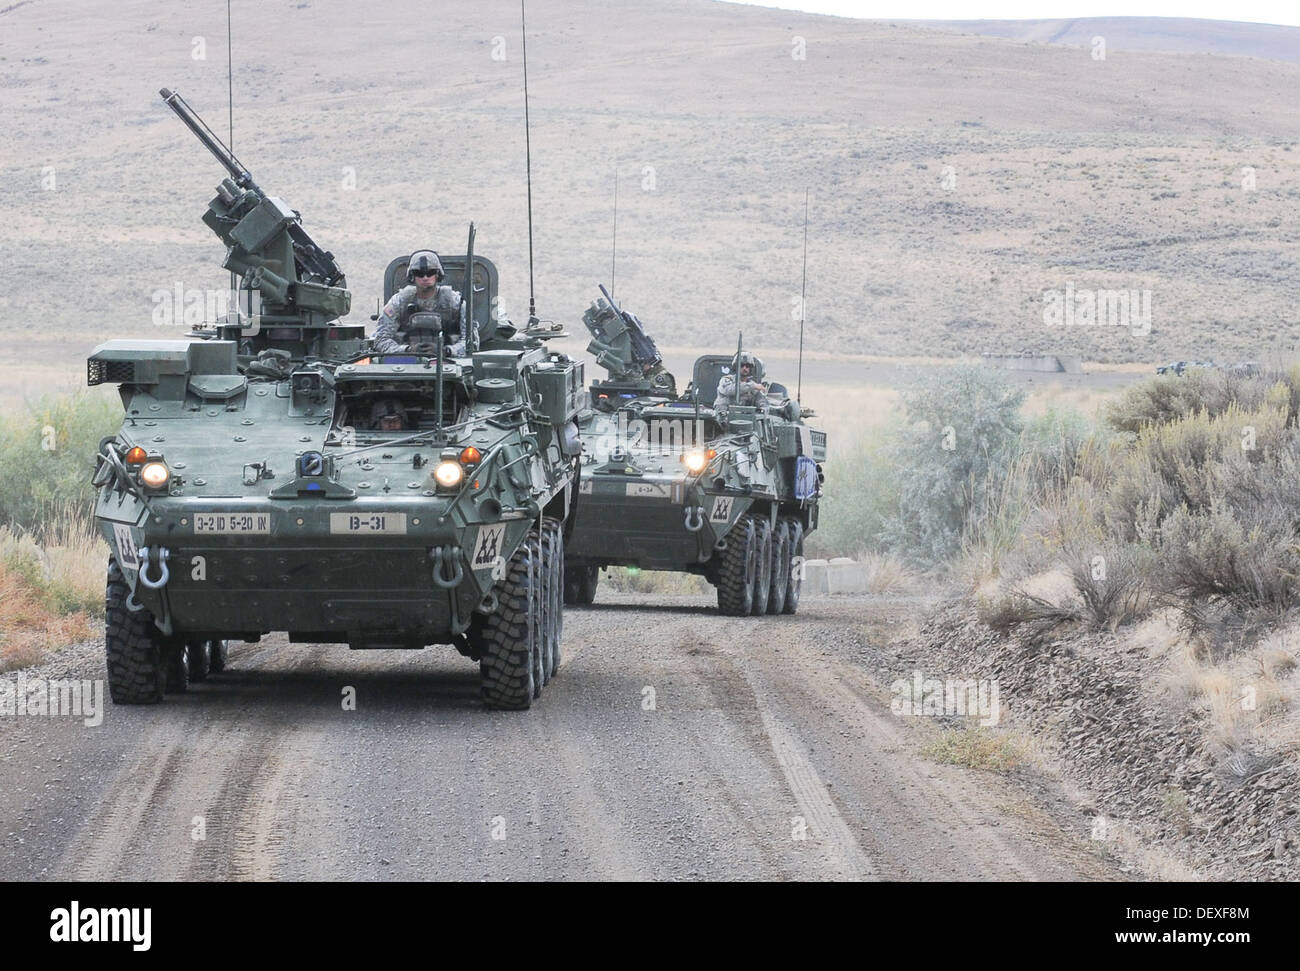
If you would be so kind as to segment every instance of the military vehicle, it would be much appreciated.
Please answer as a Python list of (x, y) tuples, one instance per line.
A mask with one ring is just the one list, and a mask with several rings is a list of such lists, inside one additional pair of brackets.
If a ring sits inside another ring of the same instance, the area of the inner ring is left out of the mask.
[[(493, 316), (499, 275), (491, 261), (473, 253), (473, 226), (466, 255), (443, 257), (447, 282), (457, 283), (478, 333), (461, 359), (441, 353), (441, 329), (432, 354), (369, 357), (363, 328), (339, 322), (351, 305), (343, 273), (303, 229), (298, 213), (264, 191), (178, 95), (163, 90), (163, 98), (229, 171), (203, 218), (227, 247), (225, 267), (243, 276), (247, 300), (261, 303), (257, 315), (234, 314), (209, 331), (176, 340), (110, 340), (88, 358), (89, 384), (118, 383), (126, 418), (118, 434), (101, 442), (94, 477), (97, 522), (111, 549), (107, 581), (106, 653), (111, 698), (118, 703), (151, 703), (227, 665), (226, 641), (285, 632), (290, 642), (339, 643), (355, 648), (410, 648), (449, 643), (480, 664), (482, 698), (492, 708), (527, 709), (560, 664), (563, 546), (574, 508), (579, 444), (575, 419), (584, 401), (582, 365)], [(391, 262), (384, 280), (386, 298), (406, 280), (406, 256)]]
[(591, 383), (587, 408), (577, 418), (583, 441), (577, 518), (565, 554), (565, 600), (572, 605), (593, 602), (601, 568), (613, 565), (698, 574), (716, 587), (720, 612), (729, 615), (796, 613), (800, 600), (804, 538), (816, 527), (826, 451), (826, 434), (805, 424), (799, 403), (779, 384), (768, 385), (767, 407), (745, 406), (735, 400), (715, 409), (718, 385), (741, 353), (702, 356), (695, 362), (690, 386), (682, 393), (638, 317), (617, 306), (603, 286), (602, 295), (585, 313), (584, 322), (593, 337), (587, 349), (610, 376)]

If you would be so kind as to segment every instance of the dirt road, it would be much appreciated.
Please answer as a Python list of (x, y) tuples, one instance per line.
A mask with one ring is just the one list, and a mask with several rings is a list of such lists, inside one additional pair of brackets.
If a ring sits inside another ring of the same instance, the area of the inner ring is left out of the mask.
[[(479, 706), (477, 668), (448, 649), (366, 653), (274, 641), (234, 647), (229, 671), (156, 707), (108, 707), (100, 727), (69, 717), (0, 717), (0, 870), (9, 879), (863, 879), (1108, 879), (1115, 874), (1078, 833), (1065, 833), (1006, 777), (931, 763), (917, 753), (920, 728), (891, 714), (888, 690), (868, 675), (864, 652), (882, 650), (922, 612), (924, 601), (871, 598), (806, 599), (799, 615), (743, 622), (721, 617), (705, 598), (675, 597), (669, 606), (603, 591), (595, 607), (566, 612), (564, 666), (531, 712), (494, 714)], [(98, 645), (83, 645), (29, 675), (103, 677)], [(356, 711), (341, 704), (347, 687), (355, 688)]]

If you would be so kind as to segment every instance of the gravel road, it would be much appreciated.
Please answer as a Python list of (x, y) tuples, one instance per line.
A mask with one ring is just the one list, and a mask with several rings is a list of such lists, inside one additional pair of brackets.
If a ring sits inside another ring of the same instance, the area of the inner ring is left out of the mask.
[[(86, 727), (75, 717), (0, 717), (0, 870), (7, 879), (281, 879), (957, 880), (1112, 879), (1116, 873), (1079, 835), (1066, 833), (1008, 778), (930, 762), (917, 754), (921, 729), (892, 715), (887, 691), (859, 660), (913, 626), (925, 602), (879, 598), (805, 599), (799, 615), (743, 621), (721, 617), (706, 598), (615, 595), (602, 590), (595, 607), (566, 611), (564, 666), (529, 713), (488, 713), (479, 704), (477, 667), (445, 647), (415, 652), (350, 652), (344, 647), (291, 645), (277, 639), (233, 647), (229, 671), (154, 707), (107, 707), (102, 726)], [(103, 677), (100, 644), (71, 647), (26, 677)], [(355, 711), (341, 704), (348, 687), (355, 688)]]

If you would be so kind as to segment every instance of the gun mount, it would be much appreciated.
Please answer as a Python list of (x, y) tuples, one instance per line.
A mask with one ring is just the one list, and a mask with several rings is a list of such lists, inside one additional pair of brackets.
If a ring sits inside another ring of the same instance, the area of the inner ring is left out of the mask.
[[(285, 350), (295, 359), (314, 357), (345, 359), (360, 351), (365, 327), (339, 327), (336, 319), (349, 313), (351, 298), (344, 275), (331, 253), (317, 244), (302, 226), (300, 214), (280, 199), (263, 192), (249, 172), (176, 91), (160, 90), (161, 98), (228, 172), (202, 219), (228, 249), (222, 266), (241, 277), (241, 293), (247, 297), (248, 316), (235, 313), (218, 323), (218, 337), (239, 341), (241, 356), (253, 356), (267, 349)], [(252, 311), (254, 292), (257, 296), (257, 312)]]
[(618, 307), (605, 287), (601, 284), (602, 299), (595, 300), (584, 314), (583, 321), (593, 338), (586, 349), (610, 375), (609, 380), (593, 382), (593, 397), (599, 392), (624, 392), (623, 397), (632, 392), (674, 397), (676, 393), (675, 379), (664, 367), (656, 345), (637, 316)]

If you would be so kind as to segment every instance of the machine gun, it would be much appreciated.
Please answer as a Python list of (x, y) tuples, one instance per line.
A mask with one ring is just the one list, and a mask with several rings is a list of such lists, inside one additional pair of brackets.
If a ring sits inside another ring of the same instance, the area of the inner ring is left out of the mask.
[[(219, 186), (202, 219), (228, 248), (223, 266), (243, 279), (242, 290), (259, 292), (261, 308), (256, 329), (293, 327), (322, 329), (349, 312), (351, 296), (343, 274), (332, 254), (320, 247), (302, 227), (300, 214), (287, 206), (281, 199), (267, 195), (254, 181), (246, 168), (207, 126), (177, 92), (161, 89), (161, 98), (230, 174)], [(308, 334), (295, 333), (296, 342), (311, 342)]]
[(655, 342), (646, 332), (636, 315), (620, 309), (604, 286), (599, 286), (605, 302), (596, 302), (584, 315), (584, 322), (593, 337), (587, 349), (610, 374), (614, 380), (637, 380), (660, 366), (663, 362)]

